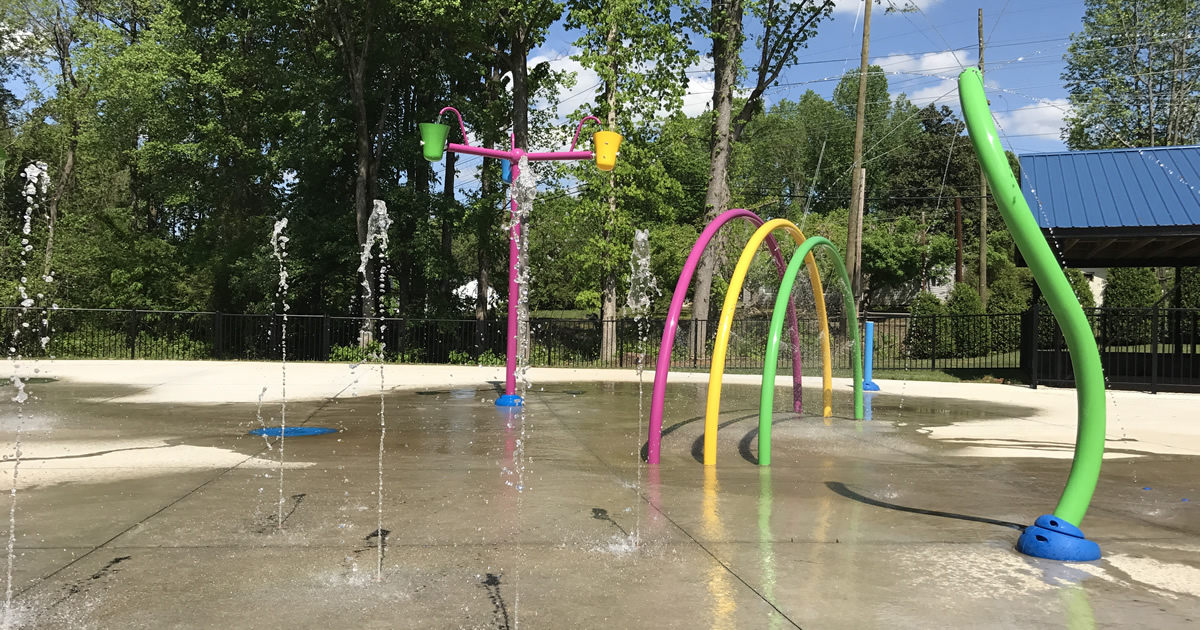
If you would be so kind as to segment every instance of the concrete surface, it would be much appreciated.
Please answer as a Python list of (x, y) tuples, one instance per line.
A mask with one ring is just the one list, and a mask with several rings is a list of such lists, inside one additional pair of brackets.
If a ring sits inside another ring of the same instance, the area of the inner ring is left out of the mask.
[[(535, 370), (524, 415), (493, 407), (500, 368), (387, 365), (381, 377), (378, 366), (288, 364), (286, 423), (336, 428), (337, 434), (269, 440), (246, 432), (280, 423), (282, 383), (279, 363), (61, 362), (21, 365), (20, 373), (40, 378), (27, 387), (34, 398), (19, 409), (7, 385), (0, 407), (0, 438), (12, 445), (21, 427), (10, 628), (938, 628), (1188, 628), (1200, 622), (1200, 427), (1193, 418), (1199, 397), (1118, 392), (1109, 395), (1110, 456), (1083, 529), (1106, 553), (1101, 562), (1066, 564), (1031, 559), (1012, 551), (1020, 527), (1053, 508), (1067, 474), (1074, 431), (1074, 391), (992, 385), (882, 381), (869, 422), (776, 414), (773, 467), (754, 467), (757, 391), (754, 377), (727, 375), (718, 467), (707, 469), (698, 463), (706, 375), (672, 374), (660, 467), (639, 466), (652, 374), (641, 397), (633, 371)], [(849, 384), (837, 382), (835, 412), (849, 415)], [(12, 487), (12, 446), (0, 473), (0, 491)], [(0, 503), (0, 523), (12, 504), (7, 491)], [(380, 575), (379, 523), (386, 534)], [(380, 466), (381, 413), (386, 432)]]

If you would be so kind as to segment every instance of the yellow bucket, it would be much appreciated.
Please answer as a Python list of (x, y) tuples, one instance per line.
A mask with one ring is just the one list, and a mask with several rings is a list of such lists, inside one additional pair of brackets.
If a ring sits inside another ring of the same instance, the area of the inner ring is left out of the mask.
[(613, 170), (615, 166), (617, 153), (622, 140), (622, 136), (616, 132), (608, 131), (600, 131), (593, 134), (594, 152), (597, 168), (603, 171), (609, 171)]

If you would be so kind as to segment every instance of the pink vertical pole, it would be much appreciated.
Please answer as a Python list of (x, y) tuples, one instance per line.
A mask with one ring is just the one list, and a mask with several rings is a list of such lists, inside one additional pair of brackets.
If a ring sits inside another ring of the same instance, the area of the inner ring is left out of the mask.
[(518, 306), (520, 291), (518, 282), (519, 244), (521, 236), (521, 224), (519, 220), (518, 205), (515, 190), (515, 185), (520, 173), (519, 162), (524, 152), (515, 146), (515, 137), (511, 136), (513, 144), (510, 160), (511, 164), (512, 182), (510, 189), (512, 195), (511, 206), (511, 222), (509, 256), (508, 310), (505, 395), (497, 399), (496, 406), (521, 406), (523, 402), (520, 396), (515, 394), (516, 379), (515, 375), (518, 349)]

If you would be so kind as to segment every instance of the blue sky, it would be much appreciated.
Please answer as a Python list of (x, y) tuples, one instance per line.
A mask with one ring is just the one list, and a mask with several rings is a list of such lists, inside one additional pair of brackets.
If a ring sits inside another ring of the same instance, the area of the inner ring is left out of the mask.
[[(903, 92), (919, 106), (935, 100), (957, 109), (957, 94), (953, 81), (962, 67), (977, 64), (977, 10), (984, 10), (985, 68), (993, 110), (1011, 148), (1016, 154), (1065, 149), (1058, 134), (1066, 104), (1062, 83), (1063, 59), (1071, 34), (1081, 30), (1084, 1), (1044, 0), (917, 0), (920, 12), (886, 15), (886, 2), (873, 6), (870, 59), (889, 72), (889, 86), (893, 94)], [(824, 22), (801, 56), (801, 64), (785, 72), (780, 87), (768, 91), (768, 101), (797, 98), (810, 88), (828, 99), (841, 73), (858, 67), (862, 29), (862, 0), (838, 0), (832, 20)], [(558, 69), (580, 69), (569, 57), (576, 35), (556, 26), (543, 46), (534, 52), (534, 61), (550, 59)], [(691, 115), (703, 111), (711, 100), (712, 78), (700, 68), (693, 71), (684, 107)], [(594, 98), (595, 75), (581, 70), (576, 88), (565, 92), (566, 99), (559, 111), (566, 113)]]

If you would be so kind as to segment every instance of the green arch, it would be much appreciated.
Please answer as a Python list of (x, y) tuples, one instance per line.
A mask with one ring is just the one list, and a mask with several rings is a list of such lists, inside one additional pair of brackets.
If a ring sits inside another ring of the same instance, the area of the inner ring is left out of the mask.
[(824, 237), (810, 236), (795, 251), (783, 276), (773, 311), (767, 343), (760, 399), (759, 424), (759, 465), (770, 466), (771, 431), (776, 370), (784, 318), (795, 281), (806, 256), (817, 246), (823, 246), (832, 251), (836, 269), (843, 283), (843, 298), (850, 325), (853, 353), (854, 387), (854, 415), (857, 420), (863, 420), (863, 372), (858, 320), (850, 281), (840, 255), (834, 244)]

